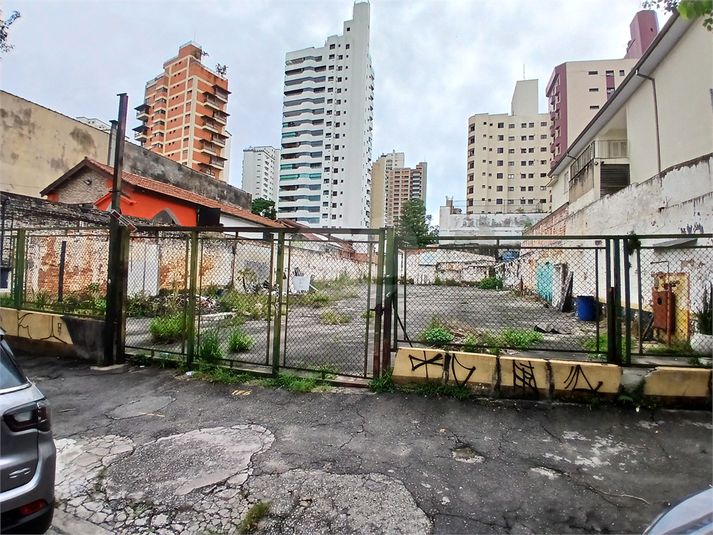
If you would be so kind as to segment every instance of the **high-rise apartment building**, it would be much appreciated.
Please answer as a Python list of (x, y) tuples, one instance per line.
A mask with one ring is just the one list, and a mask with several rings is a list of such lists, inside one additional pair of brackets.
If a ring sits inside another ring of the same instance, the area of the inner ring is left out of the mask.
[(262, 198), (275, 201), (277, 204), (277, 186), (279, 179), (279, 166), (280, 150), (269, 146), (261, 146), (259, 147), (251, 147), (243, 151), (242, 187), (240, 188), (251, 194), (254, 198)]
[(642, 11), (636, 14), (630, 25), (631, 39), (628, 44), (626, 58), (618, 59), (566, 62), (555, 67), (546, 88), (551, 122), (550, 139), (551, 166), (553, 166), (563, 157), (566, 150), (624, 80), (632, 68), (658, 34), (658, 23), (655, 11)]
[(549, 210), (549, 195), (547, 191), (549, 164), (549, 128), (548, 113), (538, 113), (538, 79), (518, 81), (513, 95), (510, 114), (477, 114), (470, 117), (468, 125), (467, 190), (467, 213), (499, 213), (544, 212)]
[(353, 19), (343, 23), (343, 34), (328, 37), (323, 47), (298, 50), (286, 54), (280, 172), (278, 191), (278, 218), (289, 218), (312, 227), (368, 227), (370, 219), (370, 199), (371, 189), (370, 172), (372, 141), (374, 75), (369, 54), (370, 6), (368, 2), (360, 2), (353, 5)]
[(386, 192), (386, 199), (385, 222), (387, 226), (394, 226), (399, 218), (404, 203), (413, 199), (420, 199), (426, 201), (427, 162), (420, 162), (414, 169), (408, 168), (396, 168), (389, 171)]
[(164, 71), (146, 84), (144, 103), (136, 107), (137, 117), (143, 123), (135, 130), (135, 139), (141, 142), (142, 146), (219, 180), (229, 181), (225, 169), (227, 157), (226, 144), (229, 135), (225, 130), (227, 122), (228, 82), (224, 75), (207, 68), (201, 61), (204, 54), (201, 47), (195, 43), (189, 42), (179, 48), (178, 55), (163, 64)]
[(383, 228), (386, 224), (386, 190), (390, 171), (395, 168), (405, 168), (405, 158), (404, 153), (392, 151), (391, 153), (381, 155), (373, 164), (371, 172), (371, 195), (370, 228)]

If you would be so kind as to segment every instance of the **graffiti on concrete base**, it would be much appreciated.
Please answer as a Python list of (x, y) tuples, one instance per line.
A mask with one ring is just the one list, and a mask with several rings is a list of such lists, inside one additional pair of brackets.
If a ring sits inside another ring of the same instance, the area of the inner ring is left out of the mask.
[[(428, 358), (425, 349), (422, 358), (411, 354), (408, 355), (411, 365), (411, 370), (414, 371), (425, 365), (426, 378), (433, 376), (429, 372), (429, 366), (436, 366), (440, 368), (436, 375), (440, 376), (447, 381), (451, 379), (455, 382), (457, 386), (464, 386), (472, 376), (476, 370), (476, 366), (466, 366), (461, 363), (455, 353), (451, 353), (447, 351), (440, 353)], [(467, 375), (462, 380), (458, 377), (464, 373)]]
[(513, 383), (514, 387), (523, 389), (524, 390), (530, 389), (536, 392), (538, 391), (534, 368), (531, 361), (527, 361), (527, 364), (513, 361)]
[[(30, 312), (22, 314), (18, 313), (17, 325), (18, 335), (31, 340), (40, 341), (57, 341), (65, 344), (68, 342), (60, 338), (62, 325), (61, 321), (56, 323), (52, 318), (49, 322), (43, 321), (40, 325), (49, 325), (49, 332), (35, 333), (34, 337), (31, 329), (34, 325), (34, 330), (38, 330), (38, 326), (33, 320), (39, 315)], [(54, 332), (56, 328), (58, 332)], [(40, 328), (39, 330), (44, 330)]]
[[(604, 382), (598, 381), (596, 388), (590, 383), (580, 365), (576, 365), (571, 367), (569, 374), (565, 382), (565, 389), (570, 389), (574, 392), (597, 392)], [(584, 385), (586, 382), (586, 388)]]

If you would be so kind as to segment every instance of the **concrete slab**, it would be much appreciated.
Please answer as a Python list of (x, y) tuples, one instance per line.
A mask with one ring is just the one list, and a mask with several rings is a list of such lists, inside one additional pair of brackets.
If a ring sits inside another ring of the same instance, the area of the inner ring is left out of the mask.
[(654, 370), (646, 376), (646, 381), (644, 390), (644, 394), (648, 396), (705, 398), (711, 399), (711, 369), (662, 367)]

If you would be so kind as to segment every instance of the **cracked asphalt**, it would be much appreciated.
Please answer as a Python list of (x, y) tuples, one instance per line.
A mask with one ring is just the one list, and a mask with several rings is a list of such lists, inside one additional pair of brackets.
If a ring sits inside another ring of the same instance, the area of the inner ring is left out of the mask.
[(130, 367), (124, 370), (96, 371), (86, 362), (48, 357), (20, 356), (21, 365), (50, 400), (58, 455), (58, 523), (50, 533), (71, 533), (67, 518), (92, 528), (86, 533), (232, 533), (253, 503), (271, 502), (270, 513), (258, 524), (260, 533), (639, 533), (670, 504), (713, 484), (711, 411), (636, 410), (602, 405), (597, 408), (552, 402), (438, 399), (403, 393), (375, 394), (356, 389), (300, 394), (248, 385), (221, 385), (175, 376), (172, 370)]

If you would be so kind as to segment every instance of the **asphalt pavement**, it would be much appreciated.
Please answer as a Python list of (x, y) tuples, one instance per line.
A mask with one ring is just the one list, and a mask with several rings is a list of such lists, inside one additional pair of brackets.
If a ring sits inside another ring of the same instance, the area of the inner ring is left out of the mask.
[(372, 394), (362, 388), (300, 394), (253, 385), (220, 385), (176, 375), (173, 370), (126, 366), (102, 372), (79, 360), (20, 356), (21, 366), (50, 399), (58, 456), (56, 521), (50, 533), (79, 535), (85, 533), (230, 534), (257, 503), (270, 503), (270, 510), (258, 523), (260, 533), (640, 533), (666, 506), (713, 484), (711, 411), (656, 410), (509, 400), (459, 400), (402, 393)]

